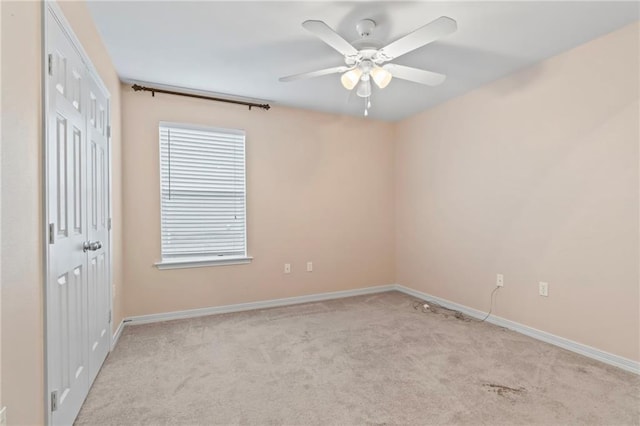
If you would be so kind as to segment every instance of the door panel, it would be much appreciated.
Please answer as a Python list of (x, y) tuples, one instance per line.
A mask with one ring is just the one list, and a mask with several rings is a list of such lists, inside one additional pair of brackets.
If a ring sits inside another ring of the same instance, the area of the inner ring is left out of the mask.
[[(49, 9), (47, 15), (47, 42), (51, 57), (51, 70), (47, 78), (47, 144), (46, 148), (47, 180), (47, 214), (49, 221), (48, 267), (46, 288), (47, 380), (52, 424), (68, 425), (74, 422), (91, 385), (110, 349), (110, 274), (108, 213), (109, 209), (108, 116), (108, 97), (93, 79), (76, 49)], [(102, 245), (94, 250), (85, 250), (88, 241), (100, 241)]]
[(82, 394), (87, 375), (86, 364), (86, 357), (82, 355), (78, 342), (83, 342), (84, 326), (86, 322), (86, 314), (78, 307), (82, 306), (85, 295), (85, 286), (84, 280), (86, 276), (83, 272), (83, 266), (79, 265), (73, 270), (63, 274), (56, 280), (59, 287), (59, 304), (58, 309), (60, 313), (57, 326), (60, 331), (60, 344), (59, 349), (60, 369), (58, 373), (58, 380), (59, 384), (58, 405), (62, 414), (67, 407), (76, 406)]

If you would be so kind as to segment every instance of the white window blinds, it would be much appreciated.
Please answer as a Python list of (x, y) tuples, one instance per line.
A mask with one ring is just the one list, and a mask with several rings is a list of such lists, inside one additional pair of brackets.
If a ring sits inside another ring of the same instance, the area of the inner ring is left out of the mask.
[(213, 258), (246, 257), (245, 154), (245, 131), (209, 128), (162, 122), (160, 128), (162, 257), (163, 261)]

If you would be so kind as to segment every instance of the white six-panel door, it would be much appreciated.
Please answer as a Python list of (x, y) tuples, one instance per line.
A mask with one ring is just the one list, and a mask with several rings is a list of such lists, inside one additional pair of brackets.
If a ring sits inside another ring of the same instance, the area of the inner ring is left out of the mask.
[(46, 335), (48, 406), (50, 423), (65, 425), (72, 424), (110, 348), (109, 224), (108, 95), (95, 81), (69, 37), (51, 11), (47, 9), (47, 74), (46, 147), (48, 239), (48, 265), (46, 287)]

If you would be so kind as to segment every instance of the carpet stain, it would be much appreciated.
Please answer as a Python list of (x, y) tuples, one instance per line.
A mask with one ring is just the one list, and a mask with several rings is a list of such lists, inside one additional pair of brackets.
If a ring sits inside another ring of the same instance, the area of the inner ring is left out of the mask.
[(424, 301), (413, 301), (413, 307), (415, 310), (419, 310), (425, 313), (432, 313), (441, 315), (448, 319), (451, 314), (457, 319), (466, 322), (470, 322), (471, 318), (468, 317), (461, 312), (441, 306), (433, 302), (428, 302), (426, 305)]
[(173, 393), (174, 395), (184, 388), (188, 381), (190, 381), (191, 377), (187, 377), (181, 382), (179, 384), (176, 388)]
[(461, 312), (455, 311), (454, 310), (455, 314), (454, 312), (455, 319), (456, 318), (463, 321), (467, 322), (471, 321), (471, 319), (467, 317), (463, 314)]
[(496, 392), (499, 396), (505, 396), (515, 394), (520, 394), (527, 391), (524, 387), (514, 388), (510, 387), (491, 383), (486, 383), (482, 386), (488, 387), (490, 391)]

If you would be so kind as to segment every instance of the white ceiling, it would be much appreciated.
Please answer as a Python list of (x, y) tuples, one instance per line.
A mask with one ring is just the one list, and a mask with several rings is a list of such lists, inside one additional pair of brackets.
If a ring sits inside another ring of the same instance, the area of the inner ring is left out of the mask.
[[(182, 87), (269, 101), (275, 104), (361, 116), (363, 111), (363, 100), (343, 88), (339, 81), (339, 74), (286, 83), (278, 82), (279, 77), (343, 64), (343, 57), (300, 26), (307, 19), (323, 20), (349, 41), (357, 39), (355, 23), (369, 17), (378, 23), (374, 36), (386, 44), (443, 15), (453, 18), (459, 25), (456, 33), (399, 58), (394, 62), (447, 74), (449, 78), (439, 87), (428, 87), (395, 78), (386, 89), (373, 91), (370, 117), (385, 120), (398, 120), (460, 95), (477, 87), (614, 30), (639, 19), (639, 3), (635, 2), (408, 2), (276, 2), (90, 1), (89, 8), (121, 79)], [(525, 85), (545, 72), (544, 67), (534, 67), (519, 83)]]

